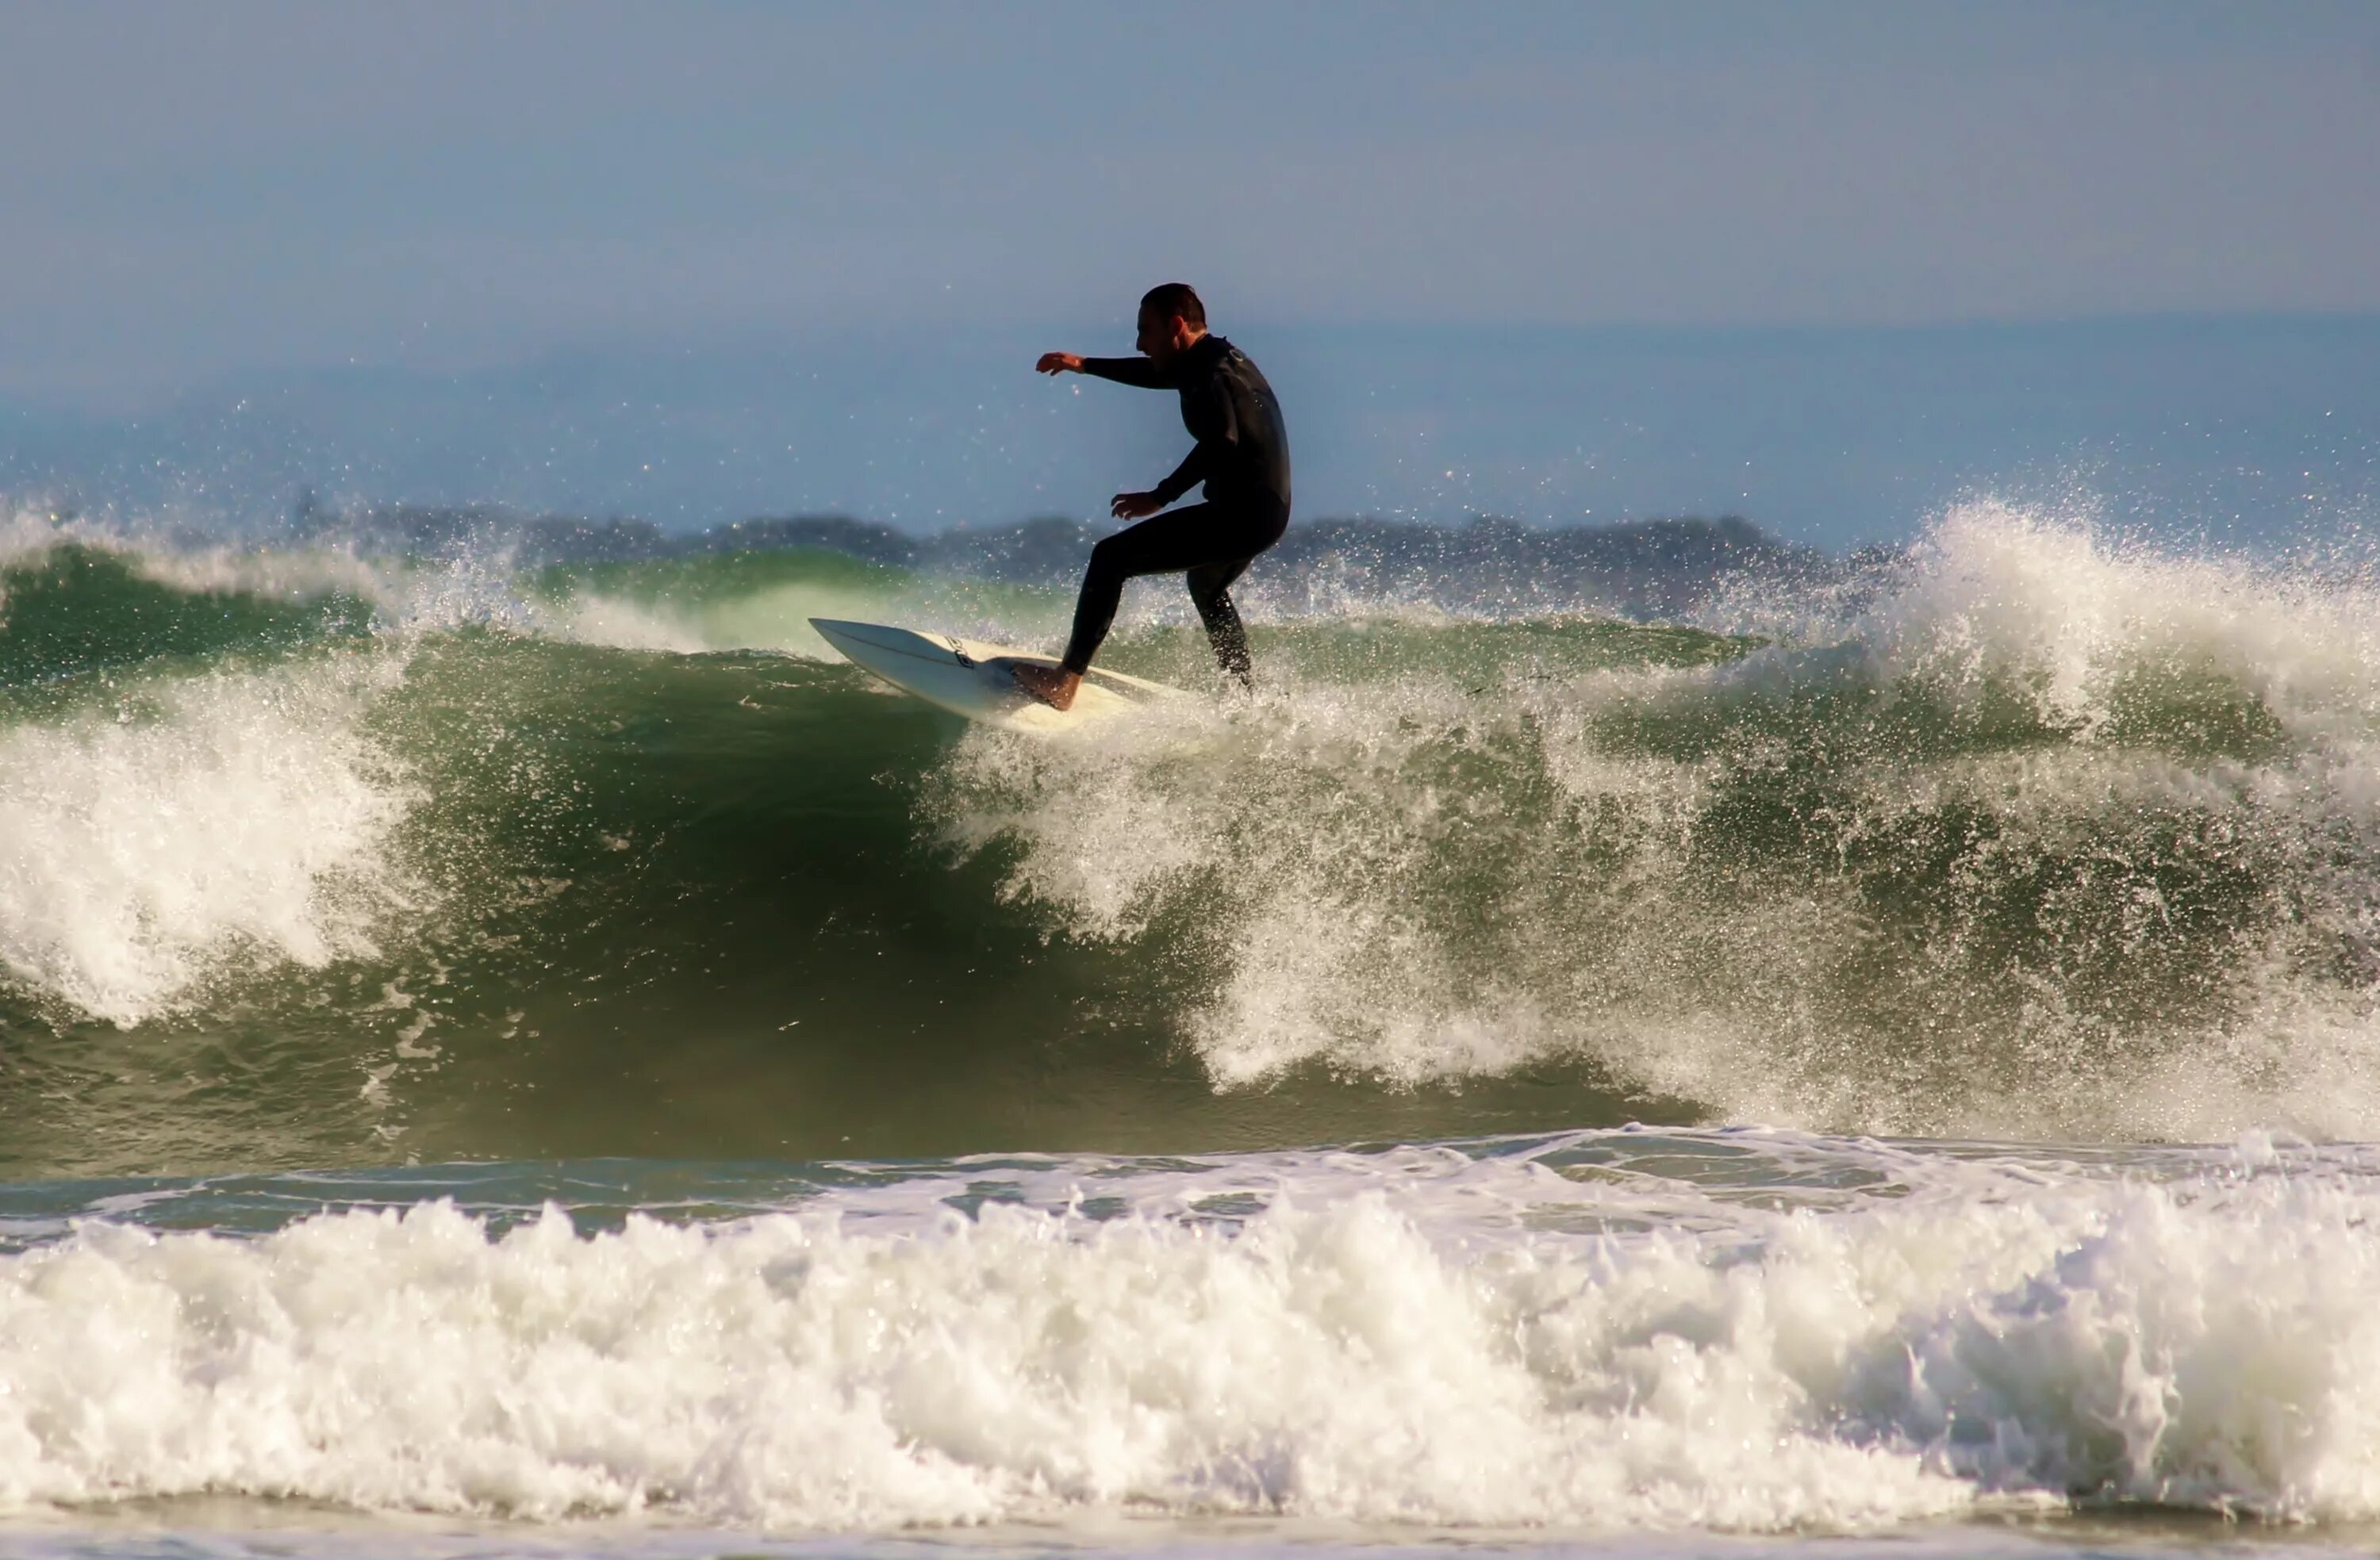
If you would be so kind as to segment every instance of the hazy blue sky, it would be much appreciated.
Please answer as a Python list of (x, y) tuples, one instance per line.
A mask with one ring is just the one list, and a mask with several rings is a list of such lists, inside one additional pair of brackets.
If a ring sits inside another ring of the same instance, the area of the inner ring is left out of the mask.
[[(2370, 354), (2380, 272), (2380, 0), (2324, 3), (1282, 4), (50, 4), (0, 2), (0, 487), (152, 503), (192, 493), (229, 514), (279, 511), (299, 485), (359, 498), (478, 499), (702, 523), (759, 511), (842, 508), (918, 525), (1099, 510), (1179, 453), (1169, 410), (1132, 396), (1075, 396), (1024, 371), (1037, 345), (1126, 351), (1132, 299), (1156, 279), (1192, 279), (1289, 396), (1303, 513), (1509, 514), (1548, 521), (1726, 507), (1829, 544), (1912, 528), (1956, 487), (2041, 471), (2140, 472), (2208, 513), (2269, 506), (2233, 478), (2370, 495), (2380, 426)], [(1867, 330), (2139, 316), (2291, 316), (2270, 330), (1990, 336)]]
[(1272, 321), (1896, 322), (2131, 312), (2380, 308), (2380, 4), (2140, 4), (1181, 5), (24, 4), (0, 9), (0, 390), (53, 393), (168, 383), (234, 368), (382, 359), (470, 364), (569, 339), (861, 322), (1103, 319), (1152, 278), (1193, 277), (1232, 319)]

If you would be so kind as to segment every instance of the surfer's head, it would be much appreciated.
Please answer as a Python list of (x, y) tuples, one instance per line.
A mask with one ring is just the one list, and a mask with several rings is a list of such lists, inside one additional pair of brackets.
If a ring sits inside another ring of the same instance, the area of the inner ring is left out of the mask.
[(1187, 283), (1165, 283), (1148, 291), (1139, 305), (1136, 349), (1157, 362), (1164, 363), (1189, 347), (1207, 333), (1206, 311), (1198, 295)]

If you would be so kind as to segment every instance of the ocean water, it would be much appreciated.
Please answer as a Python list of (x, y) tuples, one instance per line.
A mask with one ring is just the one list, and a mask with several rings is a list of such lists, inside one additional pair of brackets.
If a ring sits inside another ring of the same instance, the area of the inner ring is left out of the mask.
[[(808, 631), (811, 613), (919, 622), (996, 641), (1053, 643), (1065, 597), (794, 550), (528, 571), (500, 549), (395, 560), (322, 545), (200, 544), (19, 510), (0, 529), (0, 1553), (42, 1554), (1586, 1553), (1809, 1555), (2360, 1550), (2380, 1532), (2380, 590), (2353, 566), (2160, 550), (2060, 514), (1980, 500), (1941, 514), (1913, 550), (1842, 581), (1732, 589), (1688, 624), (1425, 605), (1312, 587), (1249, 600), (1265, 683), (1053, 744), (969, 727), (871, 683)], [(1212, 693), (1186, 603), (1152, 586), (1132, 599), (1114, 664)]]

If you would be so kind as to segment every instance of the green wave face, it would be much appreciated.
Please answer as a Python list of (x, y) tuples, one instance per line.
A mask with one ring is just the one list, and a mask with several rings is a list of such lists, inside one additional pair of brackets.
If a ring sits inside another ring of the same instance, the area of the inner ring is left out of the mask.
[(1857, 585), (1734, 601), (1704, 630), (1560, 613), (1512, 618), (1249, 599), (1265, 686), (1254, 699), (1222, 697), (1171, 587), (1139, 586), (1111, 661), (1208, 695), (1072, 742), (969, 729), (836, 662), (805, 626), (812, 612), (910, 623), (1006, 643), (1053, 646), (1070, 606), (1063, 592), (934, 577), (796, 550), (545, 571), (317, 554), (173, 554), (82, 536), (16, 555), (0, 576), (0, 1064), (12, 1104), (0, 1175), (38, 1176), (473, 1157), (880, 1158), (1018, 1148), (1162, 1153), (1660, 1120), (2018, 1137), (2210, 1137), (2251, 1122), (2368, 1137), (2374, 1123), (2371, 764), (2380, 689), (2369, 601), (2355, 588), (2246, 566), (2133, 553), (2006, 510), (1949, 516), (1915, 555)]

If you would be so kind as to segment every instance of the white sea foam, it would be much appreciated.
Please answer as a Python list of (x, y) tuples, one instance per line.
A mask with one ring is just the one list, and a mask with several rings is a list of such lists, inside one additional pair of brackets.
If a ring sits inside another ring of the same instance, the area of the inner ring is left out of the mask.
[(395, 764), (359, 732), (361, 713), (403, 673), (401, 659), (373, 651), (252, 672), (222, 672), (160, 686), (122, 687), (120, 700), (62, 719), (0, 729), (0, 972), (42, 997), (126, 1026), (162, 1014), (227, 961), (260, 959), (313, 965), (369, 948), (371, 925), (402, 890), (383, 850), (412, 793)]
[(1715, 625), (1810, 644), (1854, 647), (1887, 683), (1949, 688), (1969, 698), (2022, 696), (2043, 721), (2089, 737), (2112, 734), (2126, 695), (2143, 675), (2210, 674), (2233, 681), (2299, 733), (2371, 743), (2380, 708), (2380, 622), (2369, 579), (2234, 557), (2178, 553), (2101, 532), (2087, 503), (2053, 513), (1982, 500), (1951, 508), (1928, 529), (1879, 590), (1872, 580), (1841, 593), (1778, 592), (1749, 584), (1712, 611)]
[(1490, 1527), (1851, 1529), (2084, 1496), (2335, 1521), (2380, 1516), (2380, 1421), (2367, 1387), (2380, 1367), (2380, 1193), (2368, 1170), (2252, 1151), (2154, 1179), (1888, 1149), (1803, 1146), (1813, 1167), (1877, 1191), (1767, 1187), (1717, 1162), (1712, 1181), (1514, 1155), (1287, 1155), (1120, 1177), (1092, 1163), (1040, 1170), (1123, 1212), (989, 1204), (972, 1220), (934, 1205), (952, 1188), (1001, 1172), (959, 1166), (720, 1227), (629, 1224), (587, 1238), (558, 1211), (498, 1237), (448, 1204), (313, 1216), (258, 1240), (98, 1226), (0, 1263), (0, 1500), (13, 1507), (213, 1491), (530, 1518), (641, 1511), (775, 1529), (1027, 1519), (1094, 1511), (1230, 1512)]

